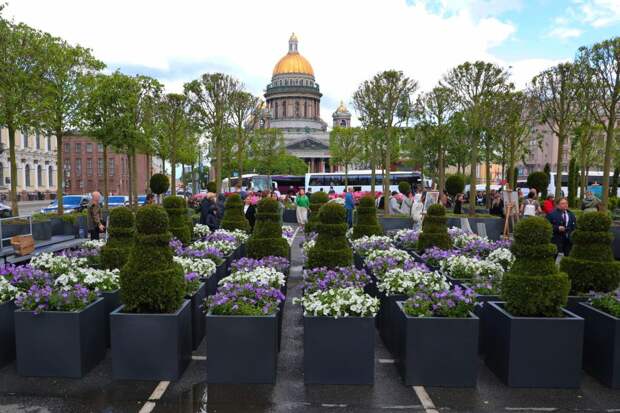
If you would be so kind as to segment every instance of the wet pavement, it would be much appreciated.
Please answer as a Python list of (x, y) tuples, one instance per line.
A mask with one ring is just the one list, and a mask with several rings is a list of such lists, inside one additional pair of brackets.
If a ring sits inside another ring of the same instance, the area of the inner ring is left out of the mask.
[(194, 358), (180, 381), (169, 383), (112, 380), (111, 355), (81, 380), (69, 379), (28, 378), (17, 376), (14, 363), (0, 370), (0, 413), (77, 413), (94, 412), (117, 413), (270, 413), (298, 412), (302, 413), (329, 412), (354, 413), (385, 412), (469, 412), (473, 413), (510, 412), (620, 412), (620, 391), (606, 388), (584, 373), (581, 389), (572, 390), (512, 389), (502, 384), (481, 362), (477, 389), (448, 389), (436, 388), (416, 389), (403, 385), (390, 354), (376, 334), (376, 374), (374, 386), (337, 386), (303, 385), (303, 329), (301, 309), (292, 304), (292, 298), (300, 295), (301, 267), (301, 256), (299, 244), (303, 236), (299, 233), (293, 245), (293, 260), (283, 323), (282, 347), (279, 355), (277, 381), (275, 385), (206, 385), (205, 340), (194, 354)]

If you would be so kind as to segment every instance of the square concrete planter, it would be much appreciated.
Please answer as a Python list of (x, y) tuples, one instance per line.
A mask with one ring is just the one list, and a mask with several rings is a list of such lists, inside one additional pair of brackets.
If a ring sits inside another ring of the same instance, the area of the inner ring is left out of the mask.
[(252, 383), (261, 383), (274, 384), (276, 379), (278, 346), (278, 316), (274, 314), (269, 316), (240, 316), (214, 315), (209, 313), (206, 317), (207, 329), (207, 344), (206, 379), (207, 383), (235, 384)]
[(119, 307), (121, 306), (120, 293), (120, 288), (114, 291), (104, 292), (100, 293), (104, 300), (105, 310), (105, 326), (106, 346), (110, 348), (110, 314)]
[(15, 329), (14, 312), (16, 308), (14, 302), (10, 301), (5, 303), (0, 304), (0, 367), (1, 367), (15, 360)]
[(199, 346), (204, 338), (206, 325), (205, 327), (204, 301), (206, 297), (206, 292), (207, 288), (205, 283), (201, 283), (199, 288), (192, 296), (188, 297), (191, 302), (192, 337), (192, 349), (196, 350)]
[(111, 313), (111, 342), (113, 378), (119, 380), (178, 380), (191, 361), (192, 344), (191, 319), (191, 301), (186, 299), (176, 313), (154, 314), (123, 313), (123, 305)]
[(584, 344), (583, 353), (583, 367), (585, 371), (607, 386), (617, 389), (620, 388), (620, 319), (597, 309), (586, 303), (580, 303), (574, 312), (585, 320)]
[[(485, 353), (485, 346), (489, 344), (488, 331), (488, 327), (487, 322), (486, 311), (488, 307), (487, 303), (491, 301), (500, 301), (501, 297), (497, 295), (484, 295), (476, 294), (476, 300), (477, 304), (475, 306), (473, 312), (479, 319), (479, 338), (478, 351), (481, 355)], [(466, 284), (465, 287), (469, 287)]]
[(564, 317), (551, 318), (535, 317), (516, 317), (507, 312), (503, 302), (489, 302), (487, 312), (489, 342), (485, 347), (485, 363), (503, 382), (512, 387), (547, 388), (578, 388), (580, 383), (581, 374), (584, 322), (582, 318), (564, 309)]
[(398, 360), (399, 371), (406, 385), (418, 385), (440, 387), (475, 387), (477, 382), (478, 366), (478, 317), (471, 313), (469, 318), (419, 317), (408, 316), (403, 309), (403, 302), (397, 302), (404, 328), (403, 335), (402, 353)]
[(397, 358), (401, 352), (402, 336), (404, 328), (400, 314), (400, 310), (397, 304), (398, 301), (403, 301), (407, 299), (407, 295), (395, 295), (387, 296), (379, 291), (380, 307), (376, 317), (376, 325), (380, 335), (387, 349), (391, 352), (393, 356)]
[(17, 370), (18, 374), (24, 376), (58, 377), (81, 378), (100, 362), (105, 356), (106, 350), (104, 329), (105, 325), (105, 306), (103, 298), (99, 298), (84, 309), (75, 312), (51, 311), (36, 314), (31, 311), (15, 311), (15, 327)]
[(393, 216), (387, 215), (389, 216), (380, 216), (379, 221), (384, 233), (386, 233), (389, 231), (402, 229), (409, 228), (413, 228), (413, 222), (411, 218), (404, 216)]
[(329, 317), (320, 317), (304, 316), (304, 383), (309, 384), (358, 384), (373, 385), (375, 375), (375, 340), (374, 317), (348, 317), (336, 319)]

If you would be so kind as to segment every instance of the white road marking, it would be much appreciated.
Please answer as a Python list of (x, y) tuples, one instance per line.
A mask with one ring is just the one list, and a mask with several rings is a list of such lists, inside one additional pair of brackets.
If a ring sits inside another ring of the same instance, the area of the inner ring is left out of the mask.
[(439, 413), (430, 397), (423, 386), (412, 386), (415, 392), (425, 410), (426, 413)]
[(396, 405), (392, 406), (382, 406), (381, 409), (392, 410), (412, 410), (417, 409), (421, 406), (419, 405)]
[(206, 361), (206, 356), (201, 356), (193, 355), (192, 358), (192, 360)]
[(384, 364), (394, 364), (395, 362), (395, 360), (393, 359), (385, 359), (379, 358), (378, 361), (379, 363)]
[(156, 406), (156, 401), (160, 400), (170, 384), (170, 381), (161, 381), (156, 387), (151, 394), (147, 402), (143, 406), (138, 413), (151, 413)]
[(347, 404), (328, 404), (324, 403), (320, 405), (323, 407), (332, 408), (343, 408), (347, 407)]
[(559, 410), (557, 408), (549, 407), (506, 407), (505, 410), (510, 411), (528, 411), (547, 412), (551, 412)]

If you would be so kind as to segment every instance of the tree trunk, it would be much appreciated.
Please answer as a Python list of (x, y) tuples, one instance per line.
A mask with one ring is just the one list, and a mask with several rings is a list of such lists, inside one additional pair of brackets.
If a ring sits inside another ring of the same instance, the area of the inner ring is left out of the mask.
[(558, 200), (561, 198), (562, 171), (562, 167), (563, 163), (562, 160), (563, 148), (565, 140), (565, 136), (562, 127), (558, 135), (558, 146), (557, 157), (556, 174), (556, 178), (555, 199)]
[(490, 178), (491, 172), (490, 160), (491, 154), (490, 147), (487, 146), (485, 156), (485, 164), (486, 184), (485, 189), (486, 193), (486, 197), (485, 202), (486, 208), (490, 209), (491, 205), (490, 193), (491, 185), (491, 176)]
[(476, 169), (478, 161), (479, 141), (479, 132), (476, 130), (474, 130), (474, 135), (472, 138), (471, 156), (470, 173), (470, 184), (469, 207), (469, 216), (476, 216), (476, 197), (477, 193), (476, 189), (477, 179), (477, 173)]
[(176, 158), (171, 154), (170, 164), (171, 166), (171, 176), (170, 183), (171, 193), (172, 195), (176, 195)]
[(131, 168), (132, 166), (133, 180), (133, 191), (134, 200), (137, 206), (137, 179), (138, 181), (137, 172), (137, 156), (134, 148), (133, 152), (132, 161)]
[(606, 211), (608, 207), (609, 193), (609, 177), (611, 166), (612, 151), (614, 146), (615, 140), (614, 132), (616, 120), (616, 114), (615, 105), (611, 109), (607, 127), (605, 152), (603, 170), (603, 188), (602, 205), (603, 211)]
[(580, 201), (583, 201), (585, 194), (586, 187), (587, 183), (587, 172), (588, 168), (587, 164), (585, 148), (582, 147), (580, 155), (580, 166), (581, 170), (580, 183)]
[(348, 163), (345, 163), (345, 191), (349, 190), (348, 189)]
[(128, 189), (129, 205), (132, 206), (134, 205), (133, 190), (133, 175), (131, 165), (132, 165), (131, 160), (132, 155), (131, 154), (131, 150), (127, 150), (127, 162), (128, 184)]
[(103, 175), (104, 173), (103, 189), (105, 196), (105, 204), (104, 206), (107, 211), (109, 204), (108, 175), (108, 146), (104, 144), (103, 147)]
[(389, 213), (389, 204), (388, 199), (390, 191), (390, 166), (391, 128), (389, 125), (386, 132), (386, 137), (385, 164), (383, 185), (384, 197), (384, 211), (387, 216)]
[(445, 172), (445, 151), (443, 145), (440, 144), (439, 149), (438, 163), (439, 183), (439, 189), (441, 193), (445, 188), (445, 179), (446, 181)]
[(216, 189), (218, 194), (222, 192), (222, 167), (223, 163), (222, 156), (222, 149), (223, 151), (222, 145), (223, 133), (220, 134), (216, 141), (216, 169), (215, 173), (216, 185)]
[[(57, 161), (56, 159), (57, 167), (57, 203), (58, 207), (57, 209), (58, 215), (64, 215), (63, 196), (63, 192), (64, 170), (62, 150), (63, 148), (62, 144), (63, 136), (62, 131), (56, 130), (57, 146)], [(13, 149), (15, 144), (14, 141), (14, 135), (13, 138)]]
[(11, 188), (9, 193), (13, 217), (14, 216), (19, 216), (19, 212), (17, 198), (17, 164), (15, 150), (15, 128), (9, 126), (9, 147), (10, 169)]
[(375, 171), (376, 166), (374, 161), (371, 161), (370, 165), (371, 169), (371, 191), (373, 198), (375, 197), (376, 177), (376, 169)]
[(241, 188), (243, 185), (242, 181), (243, 169), (244, 147), (244, 143), (242, 139), (242, 135), (243, 133), (241, 125), (238, 125), (238, 149), (237, 153), (238, 159), (237, 158), (238, 166), (238, 174), (241, 184)]

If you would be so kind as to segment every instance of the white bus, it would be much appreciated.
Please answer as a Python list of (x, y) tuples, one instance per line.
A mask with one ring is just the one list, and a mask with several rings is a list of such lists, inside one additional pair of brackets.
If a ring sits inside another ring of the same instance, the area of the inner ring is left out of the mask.
[[(589, 171), (587, 178), (586, 187), (591, 189), (594, 184), (595, 188), (598, 183), (602, 189), (603, 179), (603, 171)], [(547, 193), (552, 195), (555, 194), (557, 172), (551, 172), (550, 177), (550, 181), (547, 189)], [(563, 196), (568, 196), (568, 173), (563, 171), (561, 179), (562, 181), (561, 191)], [(527, 187), (527, 180), (519, 180), (517, 183), (517, 187), (522, 189), (523, 194), (526, 195), (529, 190)], [(580, 190), (581, 178), (579, 174), (577, 184), (577, 196), (580, 196)], [(617, 196), (620, 196), (620, 190), (619, 188)], [(595, 195), (600, 197), (602, 195), (597, 193)], [(610, 173), (610, 185), (612, 177)]]
[[(342, 193), (345, 189), (345, 176), (344, 172), (334, 172), (332, 173), (307, 173), (305, 176), (305, 190), (315, 192), (321, 191), (328, 192), (332, 189), (337, 193)], [(354, 188), (354, 191), (358, 191), (367, 192), (371, 190), (371, 170), (352, 170), (348, 172), (348, 185)], [(407, 181), (413, 187), (419, 184), (423, 183), (423, 178), (419, 172), (403, 171), (390, 171), (390, 191), (397, 191), (399, 182)], [(383, 184), (383, 175), (381, 171), (376, 172), (375, 190), (381, 193)]]
[[(266, 175), (250, 174), (242, 174), (242, 190), (246, 190), (259, 191), (269, 190), (273, 189), (271, 177)], [(229, 178), (222, 179), (222, 191), (231, 191), (237, 185), (239, 181), (239, 177), (233, 177), (229, 183)]]

